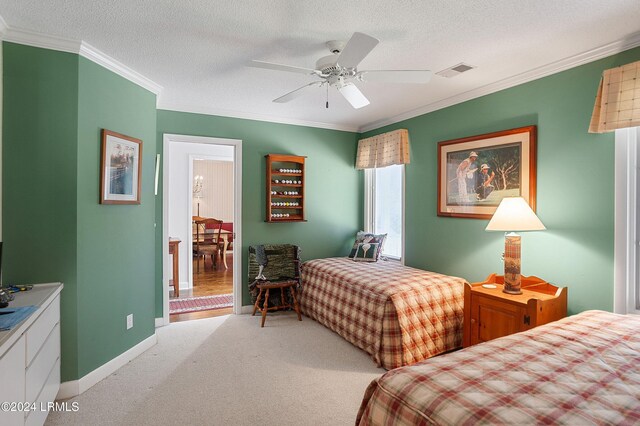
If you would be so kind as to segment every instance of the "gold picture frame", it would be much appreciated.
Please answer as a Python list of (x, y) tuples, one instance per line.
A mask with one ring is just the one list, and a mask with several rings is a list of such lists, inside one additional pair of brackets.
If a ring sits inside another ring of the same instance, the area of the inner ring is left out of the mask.
[(114, 132), (106, 129), (102, 129), (101, 175), (100, 184), (100, 204), (140, 204), (141, 184), (142, 148), (142, 140)]
[(503, 197), (520, 196), (524, 198), (535, 212), (536, 202), (536, 126), (527, 126), (518, 128), (440, 142), (438, 144), (438, 169), (437, 216), (448, 217), (490, 219)]

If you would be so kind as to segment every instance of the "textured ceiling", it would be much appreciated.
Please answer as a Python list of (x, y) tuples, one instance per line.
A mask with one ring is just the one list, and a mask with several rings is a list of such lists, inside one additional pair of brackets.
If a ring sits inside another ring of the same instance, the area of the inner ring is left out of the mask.
[[(86, 42), (164, 87), (159, 100), (160, 107), (208, 110), (225, 115), (257, 115), (281, 120), (325, 123), (336, 127), (357, 129), (613, 42), (634, 36), (640, 31), (640, 4), (638, 0), (538, 0), (534, 1), (494, 0), (459, 1), (441, 0), (294, 1), (278, 0), (249, 1), (169, 0), (88, 1), (74, 0), (0, 0), (0, 14), (9, 26)], [(430, 69), (435, 72), (464, 61), (478, 68), (451, 79), (436, 76), (425, 86), (359, 82), (359, 86), (372, 104), (356, 111), (334, 91), (329, 92), (330, 109), (325, 109), (325, 89), (318, 89), (287, 104), (274, 104), (271, 100), (312, 80), (309, 76), (244, 67), (248, 60), (255, 59), (312, 68), (319, 57), (328, 54), (324, 44), (331, 39), (347, 40), (355, 30), (382, 40), (358, 69)]]

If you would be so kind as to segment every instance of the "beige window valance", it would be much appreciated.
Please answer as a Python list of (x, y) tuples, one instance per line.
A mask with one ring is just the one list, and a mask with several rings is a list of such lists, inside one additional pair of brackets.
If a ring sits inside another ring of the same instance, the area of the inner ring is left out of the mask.
[(589, 130), (590, 133), (603, 133), (622, 128), (640, 126), (640, 60), (620, 67), (605, 70), (601, 79), (597, 94)]
[(356, 169), (378, 168), (400, 164), (409, 164), (410, 160), (409, 149), (409, 138), (407, 129), (399, 129), (394, 131), (359, 140), (356, 162)]

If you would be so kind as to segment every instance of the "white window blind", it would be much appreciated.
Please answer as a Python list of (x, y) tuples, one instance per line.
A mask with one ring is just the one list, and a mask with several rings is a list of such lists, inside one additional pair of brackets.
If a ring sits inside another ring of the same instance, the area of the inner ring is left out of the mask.
[(614, 312), (623, 314), (630, 313), (640, 314), (640, 209), (638, 205), (640, 201), (640, 174), (637, 169), (640, 164), (640, 127), (616, 130), (615, 147), (615, 234), (614, 257)]
[(382, 168), (365, 169), (365, 231), (379, 234), (387, 233), (387, 238), (384, 244), (382, 255), (393, 259), (404, 260), (404, 179), (405, 165), (394, 165)]

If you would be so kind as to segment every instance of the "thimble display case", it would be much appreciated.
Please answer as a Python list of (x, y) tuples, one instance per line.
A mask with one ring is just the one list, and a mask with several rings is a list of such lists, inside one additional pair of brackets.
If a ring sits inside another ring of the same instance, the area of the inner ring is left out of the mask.
[(266, 222), (305, 222), (305, 157), (301, 156), (274, 154), (267, 154), (266, 159)]

